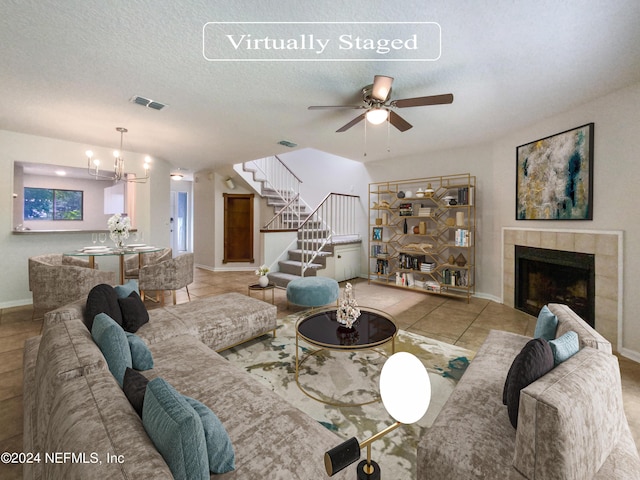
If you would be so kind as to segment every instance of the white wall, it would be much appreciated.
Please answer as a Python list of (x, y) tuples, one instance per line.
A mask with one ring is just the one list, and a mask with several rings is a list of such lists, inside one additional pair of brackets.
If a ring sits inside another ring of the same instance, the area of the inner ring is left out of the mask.
[[(89, 232), (71, 233), (44, 233), (14, 234), (13, 229), (13, 166), (16, 161), (21, 162), (44, 163), (65, 166), (83, 167), (86, 160), (84, 153), (88, 148), (105, 158), (111, 154), (108, 148), (4, 131), (0, 130), (0, 167), (9, 174), (0, 176), (0, 250), (2, 254), (2, 274), (0, 278), (0, 308), (31, 303), (31, 294), (28, 289), (28, 257), (46, 253), (60, 253), (91, 244)], [(169, 192), (168, 179), (168, 167), (164, 161), (155, 158), (150, 183), (135, 186), (137, 224), (139, 228), (152, 233), (152, 241), (160, 245), (169, 245), (168, 226), (165, 238), (162, 226), (156, 227), (157, 219), (166, 217), (168, 223), (168, 214), (162, 211), (164, 207), (168, 213)], [(137, 172), (135, 167), (142, 166), (144, 155), (131, 152), (124, 152), (127, 170), (143, 176), (142, 168)], [(100, 262), (100, 269), (114, 269), (118, 265), (106, 260)], [(151, 209), (150, 197), (152, 190), (158, 200)], [(159, 175), (166, 169), (165, 182)], [(166, 199), (166, 208), (161, 198), (163, 194)], [(166, 192), (162, 194), (166, 182)]]
[[(501, 228), (505, 226), (605, 230), (624, 230), (623, 348), (640, 353), (640, 324), (637, 320), (637, 314), (640, 310), (640, 296), (636, 292), (640, 279), (640, 225), (635, 203), (640, 177), (640, 84), (635, 84), (535, 124), (525, 129), (510, 133), (495, 141), (479, 147), (453, 150), (411, 158), (395, 159), (391, 162), (378, 162), (366, 165), (373, 181), (419, 177), (453, 173), (470, 172), (478, 177), (478, 246), (476, 252), (478, 259), (478, 293), (500, 299), (502, 281)], [(591, 122), (595, 122), (593, 221), (515, 221), (515, 207), (516, 147), (529, 142)], [(398, 164), (410, 175), (398, 173)]]

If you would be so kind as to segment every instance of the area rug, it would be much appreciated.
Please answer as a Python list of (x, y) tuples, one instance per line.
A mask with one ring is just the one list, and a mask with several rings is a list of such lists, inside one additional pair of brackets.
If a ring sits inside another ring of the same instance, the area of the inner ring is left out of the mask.
[[(307, 357), (299, 369), (299, 381), (306, 394), (297, 385), (295, 379), (295, 324), (301, 314), (295, 314), (278, 320), (279, 325), (276, 337), (269, 335), (222, 352), (224, 357), (253, 375), (272, 390), (345, 440), (354, 436), (361, 442), (394, 422), (379, 399), (379, 374), (387, 356), (391, 354), (391, 343), (375, 351), (349, 352), (329, 352), (325, 350)], [(395, 351), (407, 351), (417, 356), (427, 369), (431, 383), (432, 396), (429, 408), (422, 420), (413, 425), (403, 425), (372, 444), (372, 458), (380, 464), (384, 479), (415, 479), (417, 444), (422, 431), (431, 425), (473, 357), (473, 351), (400, 330), (395, 342)], [(302, 358), (316, 349), (300, 340), (299, 354)], [(335, 406), (334, 403), (369, 403), (361, 406)], [(366, 457), (366, 448), (362, 453), (362, 458)]]

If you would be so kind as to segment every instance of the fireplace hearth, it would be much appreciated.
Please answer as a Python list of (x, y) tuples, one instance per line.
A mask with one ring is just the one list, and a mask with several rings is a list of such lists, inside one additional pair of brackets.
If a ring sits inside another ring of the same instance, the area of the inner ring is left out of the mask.
[(567, 305), (595, 329), (595, 255), (591, 254), (539, 248), (515, 245), (515, 307), (532, 315), (537, 316), (541, 308), (548, 303), (562, 303)]

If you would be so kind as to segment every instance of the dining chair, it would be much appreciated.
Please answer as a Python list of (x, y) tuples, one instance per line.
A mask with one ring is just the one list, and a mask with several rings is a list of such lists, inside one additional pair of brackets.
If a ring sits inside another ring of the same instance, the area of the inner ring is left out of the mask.
[(29, 287), (33, 297), (33, 313), (32, 318), (36, 318), (36, 313), (43, 314), (74, 301), (87, 296), (91, 289), (98, 284), (107, 284), (114, 285), (116, 281), (116, 272), (102, 271), (90, 267), (88, 260), (80, 258), (67, 256), (60, 254), (45, 254), (28, 258), (28, 267)]
[(161, 303), (164, 307), (164, 291), (172, 290), (173, 304), (176, 305), (176, 291), (185, 287), (190, 302), (190, 294), (187, 286), (193, 282), (194, 274), (194, 253), (184, 253), (174, 258), (158, 263), (143, 265), (140, 269), (138, 282), (142, 300), (145, 300), (145, 291), (157, 291), (161, 292), (160, 298)]
[[(140, 267), (138, 254), (134, 254), (126, 257), (124, 263), (125, 268), (124, 277), (126, 279), (135, 279), (139, 278), (139, 271)], [(159, 263), (172, 258), (172, 249), (168, 247), (156, 252), (147, 253), (143, 253), (144, 265)]]

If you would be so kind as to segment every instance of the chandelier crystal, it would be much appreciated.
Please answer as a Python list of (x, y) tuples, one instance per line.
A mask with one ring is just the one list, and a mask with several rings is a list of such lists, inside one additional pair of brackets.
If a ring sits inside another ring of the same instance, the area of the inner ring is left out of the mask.
[(123, 127), (117, 127), (116, 131), (120, 132), (120, 150), (113, 151), (114, 159), (114, 169), (113, 174), (106, 175), (99, 172), (101, 161), (95, 157), (91, 150), (86, 150), (87, 162), (87, 166), (88, 174), (92, 176), (96, 179), (112, 180), (116, 182), (121, 181), (144, 183), (150, 178), (150, 168), (151, 158), (148, 156), (145, 157), (143, 166), (145, 173), (144, 177), (135, 177), (130, 178), (124, 171), (124, 160), (121, 155), (123, 147), (123, 135), (129, 131)]

